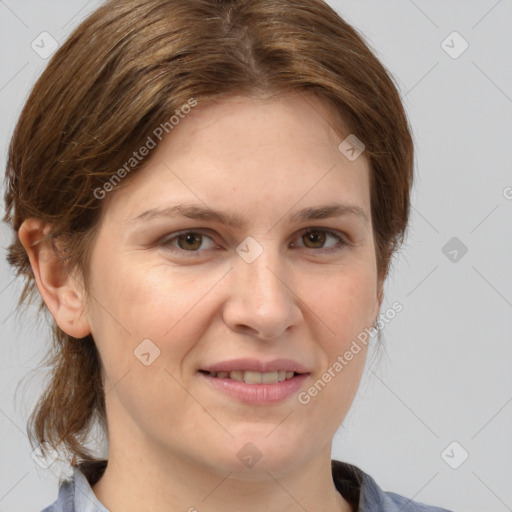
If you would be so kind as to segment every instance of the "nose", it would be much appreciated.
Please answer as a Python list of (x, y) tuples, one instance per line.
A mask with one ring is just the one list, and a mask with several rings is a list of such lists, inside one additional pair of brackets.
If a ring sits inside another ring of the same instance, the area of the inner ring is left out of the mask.
[(231, 330), (261, 339), (270, 341), (281, 338), (286, 331), (298, 326), (302, 318), (302, 313), (299, 306), (301, 300), (294, 288), (297, 284), (293, 278), (293, 273), (276, 249), (271, 248), (271, 243), (266, 244), (260, 243), (263, 250), (257, 258), (251, 262), (236, 254), (234, 259), (233, 268), (229, 274), (229, 295), (224, 305), (223, 312), (224, 321)]

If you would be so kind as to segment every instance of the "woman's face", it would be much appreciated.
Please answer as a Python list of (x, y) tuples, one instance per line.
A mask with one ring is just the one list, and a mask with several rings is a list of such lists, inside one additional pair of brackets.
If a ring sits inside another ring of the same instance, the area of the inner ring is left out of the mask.
[[(236, 473), (240, 478), (258, 478), (258, 471), (284, 472), (321, 454), (329, 457), (332, 437), (348, 411), (360, 381), (366, 354), (364, 346), (349, 362), (343, 357), (359, 333), (373, 324), (379, 309), (376, 261), (370, 213), (369, 170), (364, 153), (352, 162), (337, 148), (342, 141), (332, 129), (327, 107), (312, 96), (290, 94), (267, 101), (239, 97), (195, 107), (153, 152), (147, 164), (127, 185), (107, 195), (91, 260), (91, 299), (86, 318), (103, 363), (111, 453), (131, 448), (155, 459), (177, 460)], [(340, 211), (321, 216), (321, 208), (339, 205)], [(307, 390), (324, 375), (324, 383), (316, 393)], [(343, 358), (343, 370), (333, 371), (333, 364)], [(283, 371), (301, 373), (280, 383), (274, 381), (291, 376)], [(207, 211), (222, 212), (223, 219)], [(224, 217), (238, 222), (225, 224)]]

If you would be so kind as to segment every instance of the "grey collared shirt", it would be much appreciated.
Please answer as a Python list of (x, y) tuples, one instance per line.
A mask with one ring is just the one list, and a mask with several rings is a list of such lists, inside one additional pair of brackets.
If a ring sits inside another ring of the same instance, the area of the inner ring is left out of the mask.
[[(353, 506), (357, 512), (451, 512), (446, 509), (425, 505), (391, 492), (385, 492), (377, 484), (374, 479), (355, 466), (333, 460), (332, 465), (333, 480), (338, 490)], [(79, 467), (74, 467), (72, 479), (61, 483), (57, 500), (51, 505), (41, 512), (110, 512), (107, 508), (101, 503), (95, 495), (88, 480)]]

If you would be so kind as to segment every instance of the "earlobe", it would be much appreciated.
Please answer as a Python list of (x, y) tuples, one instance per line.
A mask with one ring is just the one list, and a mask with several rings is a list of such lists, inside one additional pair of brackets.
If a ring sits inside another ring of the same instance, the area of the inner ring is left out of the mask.
[(43, 240), (50, 230), (50, 225), (44, 226), (40, 219), (30, 218), (24, 221), (19, 230), (18, 236), (28, 255), (38, 289), (49, 310), (59, 327), (69, 335), (78, 338), (86, 337), (91, 331), (85, 313), (85, 294), (82, 286), (66, 269), (65, 263), (55, 250), (51, 240)]

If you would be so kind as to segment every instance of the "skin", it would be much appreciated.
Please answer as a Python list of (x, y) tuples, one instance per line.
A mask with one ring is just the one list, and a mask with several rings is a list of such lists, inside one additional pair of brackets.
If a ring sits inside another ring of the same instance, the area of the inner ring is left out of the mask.
[[(93, 491), (111, 512), (148, 510), (253, 511), (353, 510), (333, 485), (330, 463), (332, 438), (353, 403), (367, 356), (364, 348), (306, 406), (298, 402), (296, 394), (276, 404), (247, 405), (212, 388), (197, 371), (206, 365), (239, 357), (252, 357), (263, 360), (284, 357), (303, 363), (311, 372), (300, 391), (307, 390), (349, 347), (358, 334), (375, 321), (381, 305), (382, 287), (378, 280), (370, 209), (369, 166), (364, 154), (350, 162), (337, 148), (343, 139), (333, 129), (328, 107), (312, 95), (289, 93), (266, 100), (235, 96), (195, 107), (154, 151), (144, 168), (103, 200), (100, 226), (91, 257), (91, 284), (89, 301), (77, 275), (67, 274), (47, 244), (32, 245), (45, 233), (37, 219), (28, 219), (18, 234), (29, 255), (39, 290), (60, 328), (77, 339), (91, 333), (99, 350), (104, 375), (109, 432), (109, 465)], [(168, 217), (138, 222), (131, 220), (149, 209), (189, 201), (242, 216), (245, 222), (238, 228), (227, 227), (218, 222)], [(289, 216), (300, 209), (334, 202), (356, 205), (366, 213), (367, 219), (353, 215), (290, 223)], [(234, 250), (250, 235), (264, 250), (256, 260), (249, 264)], [(147, 367), (133, 353), (143, 339), (151, 339), (161, 354)], [(247, 468), (236, 455), (249, 441), (257, 447), (262, 459)], [(345, 237), (345, 246), (330, 235), (315, 241), (303, 233), (305, 228), (329, 229)], [(196, 244), (168, 236), (187, 229), (203, 230)]]

